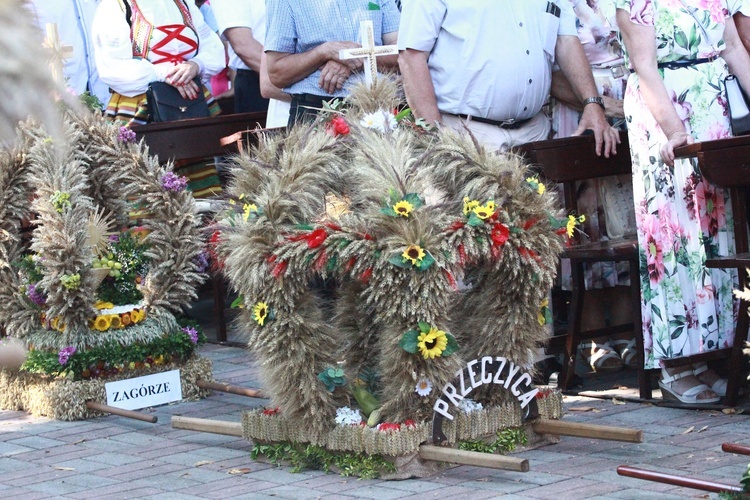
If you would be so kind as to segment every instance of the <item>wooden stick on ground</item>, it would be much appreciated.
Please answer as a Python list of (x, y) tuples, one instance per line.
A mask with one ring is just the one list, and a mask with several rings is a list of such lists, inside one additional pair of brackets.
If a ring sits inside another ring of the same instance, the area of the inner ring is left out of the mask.
[(728, 443), (722, 443), (722, 451), (729, 453), (733, 453), (745, 455), (750, 455), (750, 445), (745, 445), (737, 443)]
[(122, 409), (99, 403), (92, 401), (86, 401), (87, 408), (97, 411), (116, 415), (152, 423), (157, 423), (158, 417), (154, 415), (148, 415), (134, 411)]
[(643, 430), (638, 430), (609, 426), (605, 426), (575, 422), (566, 422), (558, 420), (539, 419), (533, 422), (532, 427), (534, 431), (539, 434), (550, 434), (617, 441), (636, 443), (643, 443)]
[(201, 388), (245, 396), (253, 398), (266, 399), (265, 395), (260, 390), (245, 388), (228, 384), (214, 382), (210, 382), (201, 380), (197, 380), (196, 385)]
[(617, 471), (618, 475), (667, 484), (717, 493), (732, 492), (743, 492), (743, 487), (686, 477), (677, 476), (626, 466), (618, 466)]
[(178, 416), (173, 416), (171, 422), (173, 428), (220, 434), (239, 437), (243, 437), (242, 427), (242, 423), (207, 419)]
[(499, 455), (469, 451), (430, 445), (421, 445), (419, 448), (419, 457), (425, 460), (431, 460), (441, 462), (456, 463), (464, 465), (469, 465), (520, 472), (529, 472), (529, 460)]

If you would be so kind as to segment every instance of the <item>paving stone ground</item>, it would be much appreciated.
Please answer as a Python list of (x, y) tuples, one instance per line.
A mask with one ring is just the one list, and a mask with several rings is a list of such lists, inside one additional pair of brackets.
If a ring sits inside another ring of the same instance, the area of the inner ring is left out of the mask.
[[(565, 397), (566, 420), (644, 429), (646, 437), (641, 445), (564, 437), (561, 443), (517, 454), (530, 460), (531, 472), (518, 473), (464, 466), (454, 467), (428, 478), (399, 481), (361, 480), (315, 471), (292, 473), (290, 469), (251, 461), (251, 443), (240, 438), (172, 429), (169, 422), (174, 414), (239, 422), (244, 409), (266, 403), (262, 401), (218, 392), (201, 401), (169, 405), (148, 410), (160, 418), (156, 425), (113, 416), (77, 422), (65, 422), (33, 417), (23, 412), (0, 411), (0, 499), (97, 499), (141, 498), (176, 499), (279, 498), (371, 498), (375, 499), (410, 498), (428, 499), (453, 498), (583, 499), (588, 498), (647, 499), (710, 498), (703, 492), (617, 476), (616, 466), (629, 465), (737, 485), (750, 458), (721, 452), (721, 443), (729, 441), (750, 444), (750, 420), (743, 414), (665, 408), (635, 403), (616, 404), (609, 400), (575, 397)], [(218, 345), (203, 346), (201, 354), (213, 360), (215, 379), (247, 387), (261, 387), (252, 356), (244, 349)]]

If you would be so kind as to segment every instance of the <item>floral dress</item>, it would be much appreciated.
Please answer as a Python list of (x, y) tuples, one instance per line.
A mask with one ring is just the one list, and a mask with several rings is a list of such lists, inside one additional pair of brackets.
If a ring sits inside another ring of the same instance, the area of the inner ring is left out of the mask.
[[(631, 149), (636, 219), (640, 251), (641, 298), (646, 368), (658, 368), (662, 359), (677, 358), (732, 345), (738, 305), (731, 292), (738, 286), (736, 270), (727, 269), (708, 269), (706, 259), (733, 254), (735, 249), (731, 208), (727, 192), (707, 182), (702, 176), (694, 160), (676, 160), (673, 168), (666, 166), (660, 159), (660, 149), (667, 139), (645, 104), (640, 90), (638, 74), (632, 73), (628, 80), (624, 104)], [(722, 59), (674, 68), (660, 67), (670, 61), (693, 61), (718, 55), (725, 47), (723, 36), (725, 20), (729, 14), (725, 0), (617, 0), (618, 8), (626, 10), (634, 24), (654, 26), (658, 60), (665, 87), (679, 116), (696, 141), (719, 139), (731, 136), (726, 106), (719, 85), (728, 71)]]

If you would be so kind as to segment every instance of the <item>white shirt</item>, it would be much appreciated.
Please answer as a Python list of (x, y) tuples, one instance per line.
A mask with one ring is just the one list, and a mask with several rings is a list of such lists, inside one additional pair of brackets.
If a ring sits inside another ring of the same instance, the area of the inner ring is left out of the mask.
[[(155, 81), (165, 81), (166, 76), (172, 67), (171, 63), (154, 64), (148, 59), (134, 59), (130, 29), (125, 13), (118, 0), (101, 0), (92, 25), (92, 37), (95, 50), (95, 57), (101, 79), (119, 94), (130, 97), (146, 92), (149, 83)], [(199, 51), (190, 60), (198, 65), (202, 78), (210, 77), (220, 72), (225, 66), (224, 46), (218, 36), (205, 22), (202, 15), (194, 2), (187, 2), (199, 42)], [(155, 26), (176, 25), (184, 25), (183, 17), (173, 0), (138, 0), (137, 4), (146, 19)], [(187, 45), (175, 39), (176, 52), (183, 50)], [(151, 40), (163, 35), (154, 30)], [(183, 33), (187, 36), (194, 36), (188, 27)], [(154, 55), (153, 59), (158, 59), (159, 55)]]
[[(403, 3), (398, 42), (399, 50), (409, 48), (429, 53), (428, 65), (434, 86), (439, 110), (444, 113), (471, 115), (495, 120), (524, 119), (534, 117), (548, 100), (557, 35), (577, 36), (575, 17), (569, 2), (549, 2), (543, 0), (410, 0)], [(559, 16), (547, 12), (549, 5)]]
[(109, 86), (101, 81), (94, 58), (94, 53), (91, 41), (91, 26), (99, 0), (34, 0), (27, 4), (40, 30), (45, 34), (46, 24), (56, 24), (61, 44), (73, 47), (72, 56), (64, 61), (63, 73), (68, 85), (78, 96), (88, 90), (100, 100), (102, 104), (106, 107), (110, 97)]
[[(254, 39), (263, 45), (265, 44), (266, 30), (266, 11), (265, 0), (212, 0), (211, 4), (219, 27), (219, 31), (222, 35), (228, 29), (238, 27), (250, 28)], [(289, 117), (290, 103), (274, 99), (270, 99), (267, 113), (266, 128), (286, 127)], [(230, 54), (230, 67), (237, 69), (251, 69), (235, 54), (235, 62), (236, 66), (232, 66), (233, 60)]]

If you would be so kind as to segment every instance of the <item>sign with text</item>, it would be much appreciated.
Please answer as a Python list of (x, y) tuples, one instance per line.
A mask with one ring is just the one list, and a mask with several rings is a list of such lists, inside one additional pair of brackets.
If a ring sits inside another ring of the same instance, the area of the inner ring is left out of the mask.
[(179, 369), (165, 372), (107, 383), (105, 385), (107, 397), (107, 404), (114, 407), (129, 410), (135, 410), (182, 400), (182, 393)]

